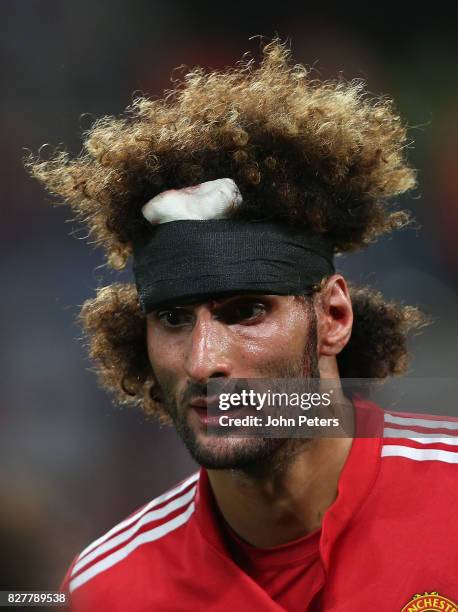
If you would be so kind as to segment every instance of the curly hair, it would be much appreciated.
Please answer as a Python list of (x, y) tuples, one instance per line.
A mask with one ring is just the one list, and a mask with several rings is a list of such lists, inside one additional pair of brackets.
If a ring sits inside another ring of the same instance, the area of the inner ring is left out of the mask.
[(244, 218), (277, 219), (303, 226), (326, 236), (338, 251), (353, 250), (365, 245), (379, 235), (405, 224), (409, 216), (404, 212), (389, 212), (384, 201), (413, 187), (416, 175), (403, 158), (407, 143), (406, 130), (389, 99), (369, 97), (361, 81), (313, 81), (304, 65), (291, 65), (289, 50), (276, 39), (263, 48), (264, 59), (257, 67), (252, 60), (241, 62), (233, 69), (208, 73), (196, 68), (161, 99), (137, 98), (121, 117), (106, 117), (97, 121), (85, 135), (83, 153), (72, 161), (64, 151), (47, 161), (31, 158), (27, 162), (32, 174), (69, 205), (80, 220), (87, 224), (91, 238), (105, 249), (108, 263), (115, 268), (125, 267), (133, 244), (146, 225), (139, 208), (148, 200), (164, 190), (183, 187), (223, 177), (233, 178), (242, 193), (243, 205), (232, 215)]
[[(336, 253), (361, 248), (382, 234), (407, 224), (409, 213), (388, 208), (387, 201), (415, 186), (415, 173), (405, 160), (405, 150), (409, 144), (406, 130), (389, 99), (370, 97), (361, 81), (322, 81), (312, 78), (305, 66), (292, 63), (289, 49), (277, 39), (264, 46), (262, 62), (246, 59), (223, 71), (192, 70), (160, 99), (137, 98), (122, 116), (101, 118), (85, 134), (83, 152), (73, 160), (62, 150), (46, 161), (32, 156), (25, 161), (31, 173), (70, 207), (78, 219), (88, 226), (90, 240), (104, 248), (108, 265), (119, 270), (125, 267), (135, 244), (150, 227), (139, 211), (145, 202), (159, 193), (223, 177), (233, 177), (244, 199), (240, 208), (231, 211), (232, 218), (269, 220), (292, 224), (325, 236), (333, 245)], [(116, 391), (119, 400), (143, 404), (147, 413), (156, 410), (152, 397), (154, 384), (146, 353), (144, 322), (133, 286), (116, 284), (102, 289), (83, 306), (80, 319), (90, 338), (90, 354), (96, 362), (103, 385)], [(382, 377), (405, 370), (406, 354), (406, 332), (420, 323), (418, 311), (384, 303), (380, 295), (362, 289), (354, 290), (355, 326), (350, 344), (338, 358), (342, 375)]]

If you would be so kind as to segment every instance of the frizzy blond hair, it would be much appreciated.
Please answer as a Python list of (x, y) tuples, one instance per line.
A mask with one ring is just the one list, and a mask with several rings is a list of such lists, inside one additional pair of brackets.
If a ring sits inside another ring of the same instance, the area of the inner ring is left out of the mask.
[[(100, 118), (85, 134), (83, 152), (73, 159), (62, 150), (46, 161), (32, 156), (25, 161), (31, 173), (71, 208), (77, 218), (88, 226), (90, 240), (104, 248), (109, 266), (119, 269), (125, 267), (135, 242), (149, 229), (139, 210), (146, 201), (161, 192), (223, 177), (233, 178), (243, 195), (243, 204), (231, 213), (234, 218), (275, 220), (310, 229), (329, 238), (336, 252), (356, 250), (382, 234), (405, 225), (409, 214), (389, 208), (387, 201), (415, 186), (415, 171), (406, 163), (407, 131), (389, 99), (370, 97), (361, 81), (323, 81), (312, 79), (306, 67), (292, 63), (289, 49), (276, 39), (263, 47), (263, 59), (259, 64), (247, 58), (229, 70), (206, 72), (199, 68), (192, 70), (160, 99), (137, 98), (122, 116)], [(87, 336), (90, 353), (103, 386), (113, 392), (118, 402), (141, 405), (147, 413), (167, 418), (155, 396), (155, 383), (146, 348), (145, 320), (133, 285), (117, 283), (98, 290), (96, 297), (85, 302), (79, 318)], [(380, 378), (404, 372), (407, 366), (406, 334), (425, 323), (418, 309), (385, 302), (380, 294), (366, 288), (351, 288), (355, 320), (351, 341), (337, 358), (341, 376)]]
[(385, 201), (415, 186), (415, 174), (403, 157), (408, 144), (406, 130), (389, 99), (369, 97), (360, 81), (313, 81), (304, 65), (292, 65), (288, 48), (276, 40), (263, 48), (264, 59), (258, 66), (251, 60), (242, 61), (234, 68), (219, 72), (196, 69), (188, 73), (180, 83), (160, 99), (137, 98), (123, 116), (101, 118), (85, 135), (83, 153), (73, 160), (63, 151), (46, 161), (31, 157), (27, 162), (30, 171), (53, 193), (69, 204), (78, 218), (87, 224), (91, 238), (105, 249), (109, 264), (116, 268), (124, 267), (132, 250), (132, 241), (146, 228), (139, 209), (148, 199), (169, 188), (178, 188), (226, 176), (234, 179), (243, 194), (244, 204), (233, 216), (277, 219), (307, 227), (328, 237), (338, 251), (352, 250), (365, 245), (379, 235), (402, 225), (407, 221), (407, 213), (388, 211)]

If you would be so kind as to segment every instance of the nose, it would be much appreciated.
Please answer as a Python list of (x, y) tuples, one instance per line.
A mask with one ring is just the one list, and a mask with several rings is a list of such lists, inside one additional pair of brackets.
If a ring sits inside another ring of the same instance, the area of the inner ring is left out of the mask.
[(188, 376), (197, 382), (206, 383), (210, 378), (223, 377), (230, 377), (232, 370), (229, 355), (230, 339), (223, 322), (213, 319), (209, 311), (197, 314), (195, 323), (191, 334), (188, 340), (188, 347), (185, 362), (185, 370)]

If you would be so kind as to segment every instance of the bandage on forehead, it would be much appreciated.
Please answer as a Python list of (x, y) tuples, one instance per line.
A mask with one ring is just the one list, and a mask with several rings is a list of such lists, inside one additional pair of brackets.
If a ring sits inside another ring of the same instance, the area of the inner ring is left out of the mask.
[(204, 300), (213, 296), (234, 293), (255, 293), (285, 295), (307, 294), (325, 277), (334, 272), (332, 246), (321, 236), (308, 233), (302, 229), (271, 222), (259, 221), (252, 222), (230, 219), (209, 219), (205, 220), (179, 220), (160, 224), (152, 227), (150, 236), (142, 242), (134, 245), (134, 272), (141, 308), (147, 313), (163, 305), (183, 300)]

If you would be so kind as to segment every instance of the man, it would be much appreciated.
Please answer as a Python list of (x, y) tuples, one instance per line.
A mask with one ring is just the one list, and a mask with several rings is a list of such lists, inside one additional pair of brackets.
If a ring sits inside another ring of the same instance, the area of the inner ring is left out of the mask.
[(413, 308), (396, 306), (369, 289), (350, 288), (334, 268), (333, 253), (359, 249), (379, 235), (406, 224), (407, 214), (388, 210), (387, 200), (415, 186), (414, 174), (404, 160), (406, 133), (390, 102), (370, 99), (356, 83), (311, 81), (304, 67), (290, 64), (289, 53), (277, 40), (264, 48), (264, 58), (259, 67), (250, 62), (223, 73), (192, 71), (174, 92), (159, 100), (138, 99), (123, 118), (102, 118), (87, 135), (84, 154), (73, 161), (63, 154), (48, 162), (30, 161), (32, 171), (52, 192), (64, 198), (88, 226), (91, 238), (105, 248), (110, 265), (122, 269), (132, 254), (136, 285), (115, 284), (104, 288), (83, 306), (81, 317), (102, 384), (116, 394), (119, 401), (142, 406), (145, 411), (173, 424), (202, 470), (138, 511), (86, 548), (74, 561), (64, 583), (74, 610), (335, 610), (455, 610), (458, 599), (458, 552), (456, 531), (457, 421), (395, 414), (358, 399), (348, 402), (355, 435), (304, 437), (216, 435), (211, 430), (212, 384), (242, 379), (292, 379), (334, 381), (338, 394), (345, 395), (339, 381), (346, 378), (383, 378), (406, 371), (406, 332), (421, 325), (421, 315)]

